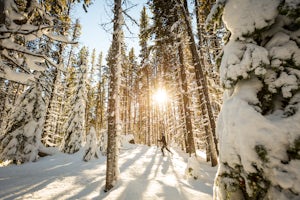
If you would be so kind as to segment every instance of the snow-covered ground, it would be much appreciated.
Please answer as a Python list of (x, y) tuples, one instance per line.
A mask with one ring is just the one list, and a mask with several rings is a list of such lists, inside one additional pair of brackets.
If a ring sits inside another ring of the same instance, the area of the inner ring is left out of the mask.
[(133, 145), (129, 148), (122, 150), (119, 159), (120, 177), (115, 187), (107, 193), (103, 191), (105, 183), (105, 175), (106, 161), (105, 157), (87, 162), (82, 161), (83, 151), (70, 155), (60, 153), (52, 156), (42, 158), (34, 163), (27, 163), (19, 166), (13, 165), (6, 167), (0, 167), (0, 199), (84, 199), (129, 200), (182, 199), (202, 199), (200, 200), (212, 199), (213, 187), (213, 181), (217, 168), (211, 168), (209, 164), (203, 161), (200, 166), (201, 176), (198, 180), (187, 179), (185, 173), (187, 158), (186, 154), (172, 149), (174, 156), (168, 155), (164, 158), (157, 147), (150, 147), (139, 145)]

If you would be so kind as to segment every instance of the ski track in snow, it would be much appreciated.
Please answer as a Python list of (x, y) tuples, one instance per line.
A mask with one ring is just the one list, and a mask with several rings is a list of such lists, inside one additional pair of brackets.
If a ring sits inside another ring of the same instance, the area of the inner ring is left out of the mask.
[(186, 179), (185, 174), (187, 159), (187, 155), (173, 149), (174, 155), (168, 155), (163, 158), (159, 148), (136, 145), (132, 145), (130, 149), (122, 150), (119, 157), (119, 162), (120, 176), (114, 188), (112, 188), (110, 192), (104, 193), (106, 160), (105, 157), (87, 162), (82, 161), (83, 151), (77, 153), (72, 155), (60, 154), (43, 158), (34, 163), (28, 163), (17, 166), (12, 165), (7, 167), (0, 168), (0, 199), (6, 200), (11, 199), (76, 199), (135, 200), (176, 199), (199, 199), (201, 200), (212, 199), (213, 181), (217, 169), (210, 167), (209, 163), (201, 162), (201, 178), (197, 180), (190, 179)]

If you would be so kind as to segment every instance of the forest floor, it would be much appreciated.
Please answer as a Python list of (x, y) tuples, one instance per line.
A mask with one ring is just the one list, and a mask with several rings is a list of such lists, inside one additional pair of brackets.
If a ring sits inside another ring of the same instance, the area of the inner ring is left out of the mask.
[(83, 151), (70, 155), (60, 153), (55, 155), (42, 158), (36, 162), (16, 166), (12, 165), (5, 167), (0, 167), (0, 199), (40, 199), (44, 200), (51, 199), (86, 199), (127, 200), (183, 199), (195, 199), (206, 200), (212, 199), (213, 187), (213, 180), (217, 169), (212, 167), (203, 161), (200, 166), (201, 176), (199, 179), (195, 180), (191, 178), (187, 179), (185, 173), (188, 158), (184, 153), (171, 149), (175, 154), (163, 157), (159, 148), (139, 145), (132, 145), (127, 148), (121, 150), (119, 161), (120, 177), (114, 188), (110, 192), (104, 193), (106, 160), (104, 157), (87, 162), (82, 161)]

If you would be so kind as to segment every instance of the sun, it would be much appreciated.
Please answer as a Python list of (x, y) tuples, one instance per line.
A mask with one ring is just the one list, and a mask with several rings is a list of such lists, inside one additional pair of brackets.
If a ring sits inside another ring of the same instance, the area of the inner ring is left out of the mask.
[(163, 104), (167, 101), (168, 97), (166, 90), (165, 90), (161, 88), (160, 88), (156, 90), (153, 95), (153, 100), (158, 103), (161, 104)]

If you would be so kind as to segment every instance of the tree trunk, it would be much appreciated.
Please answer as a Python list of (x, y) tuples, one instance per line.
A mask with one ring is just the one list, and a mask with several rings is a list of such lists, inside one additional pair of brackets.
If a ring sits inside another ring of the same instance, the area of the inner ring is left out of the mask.
[[(180, 123), (185, 125), (182, 127), (182, 131), (185, 133), (187, 128), (186, 129), (186, 124), (185, 120), (186, 120), (184, 116), (184, 108), (182, 100), (183, 102), (183, 98), (181, 98), (181, 96), (177, 99), (179, 99), (179, 103), (180, 107), (179, 106), (180, 114), (180, 119), (184, 120), (183, 121), (183, 124), (182, 122)], [(189, 145), (187, 139), (187, 134), (182, 134), (183, 135), (182, 139), (183, 139), (182, 145), (183, 144), (185, 152), (188, 153), (189, 153)]]
[(131, 125), (132, 123), (131, 113), (132, 109), (131, 105), (132, 103), (132, 98), (130, 94), (130, 91), (128, 91), (128, 105), (127, 109), (129, 110), (127, 110), (128, 116), (128, 133), (131, 134), (132, 134), (132, 129), (131, 131), (132, 127)]
[(151, 120), (150, 119), (151, 115), (150, 110), (151, 109), (150, 104), (151, 95), (150, 92), (150, 82), (149, 78), (150, 74), (150, 66), (147, 65), (146, 67), (147, 89), (147, 95), (146, 93), (147, 97), (147, 124), (146, 122), (147, 126), (147, 145), (150, 146), (151, 144), (151, 129), (150, 124)]
[(191, 118), (191, 112), (189, 106), (188, 87), (185, 69), (184, 64), (184, 57), (182, 44), (180, 44), (179, 47), (179, 51), (180, 69), (181, 85), (183, 92), (182, 96), (183, 102), (184, 115), (185, 119), (185, 123), (187, 135), (187, 139), (189, 148), (188, 147), (189, 152), (188, 152), (190, 156), (196, 153), (194, 141), (193, 130)]
[(103, 106), (102, 101), (102, 94), (103, 96), (102, 85), (100, 81), (97, 86), (98, 89), (97, 90), (98, 94), (96, 100), (96, 123), (95, 125), (97, 136), (99, 136), (99, 132), (103, 124), (102, 121)]
[(119, 130), (118, 129), (120, 121), (119, 116), (120, 94), (119, 92), (120, 88), (121, 70), (121, 43), (122, 23), (121, 25), (122, 17), (122, 10), (121, 6), (122, 0), (114, 0), (114, 14), (113, 41), (112, 45), (114, 62), (112, 65), (110, 72), (111, 73), (110, 80), (110, 84), (108, 108), (108, 132), (107, 155), (106, 182), (105, 189), (106, 192), (110, 190), (113, 186), (118, 177), (119, 170), (118, 169), (118, 150), (117, 139)]

